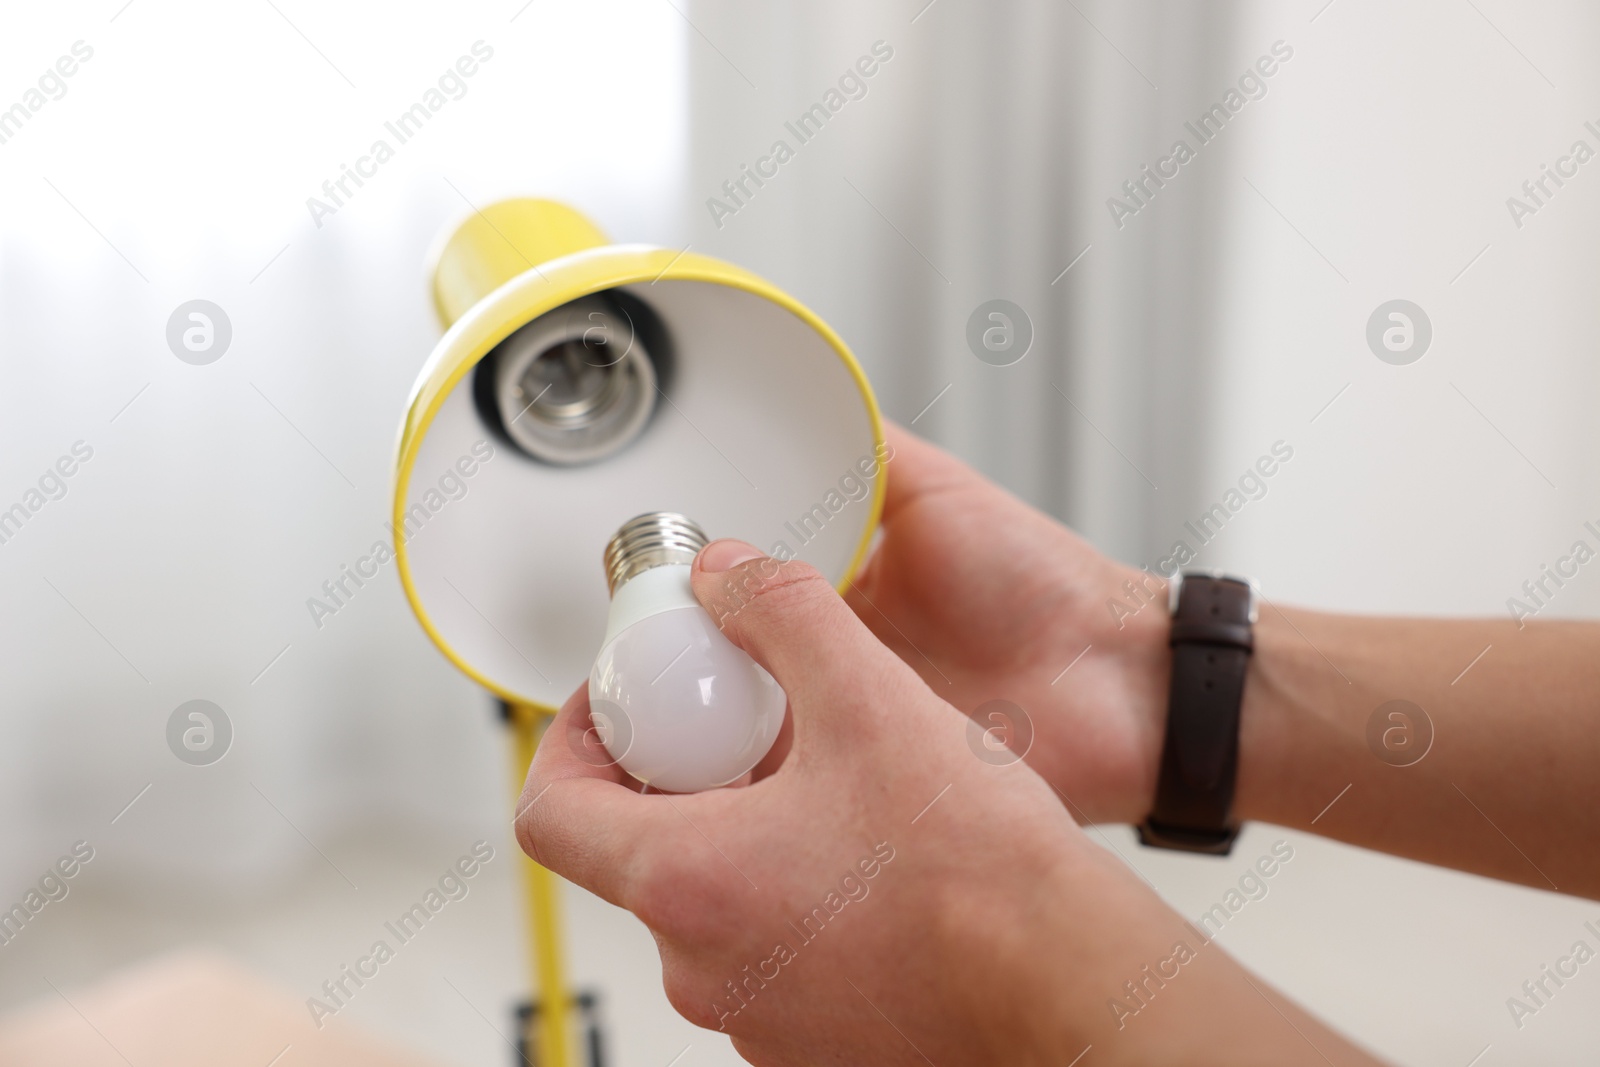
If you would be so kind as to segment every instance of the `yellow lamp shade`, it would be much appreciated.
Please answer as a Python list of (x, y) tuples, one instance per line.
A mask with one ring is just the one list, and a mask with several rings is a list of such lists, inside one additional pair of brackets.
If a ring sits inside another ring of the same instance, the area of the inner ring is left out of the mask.
[[(804, 558), (843, 588), (864, 555), (883, 503), (883, 445), (879, 411), (863, 372), (842, 340), (810, 310), (766, 281), (738, 267), (698, 254), (640, 245), (611, 245), (582, 214), (548, 200), (511, 200), (475, 212), (440, 245), (433, 274), (434, 304), (447, 329), (413, 387), (400, 435), (393, 514), (397, 567), (409, 601), (430, 638), (465, 672), (513, 704), (558, 706), (586, 677), (604, 631), (609, 598), (601, 560), (605, 543), (627, 519), (647, 511), (681, 511), (715, 537), (738, 537), (781, 557)], [(570, 419), (587, 397), (620, 397), (587, 439)]]

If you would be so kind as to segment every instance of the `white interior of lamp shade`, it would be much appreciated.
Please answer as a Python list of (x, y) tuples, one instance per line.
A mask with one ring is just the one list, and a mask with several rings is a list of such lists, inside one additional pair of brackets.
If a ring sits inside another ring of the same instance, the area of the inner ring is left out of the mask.
[(738, 537), (774, 554), (781, 550), (812, 563), (835, 584), (843, 578), (867, 527), (878, 468), (867, 401), (838, 352), (802, 319), (758, 295), (721, 285), (688, 280), (626, 287), (655, 311), (672, 343), (674, 364), (667, 391), (642, 435), (617, 454), (587, 465), (561, 468), (531, 459), (492, 433), (473, 404), (470, 372), (447, 396), (420, 446), (406, 491), (411, 576), (423, 609), (446, 644), (491, 682), (525, 700), (558, 706), (585, 680), (602, 636), (609, 602), (602, 564), (603, 547), (625, 520), (647, 511), (678, 511), (698, 522), (711, 538)]

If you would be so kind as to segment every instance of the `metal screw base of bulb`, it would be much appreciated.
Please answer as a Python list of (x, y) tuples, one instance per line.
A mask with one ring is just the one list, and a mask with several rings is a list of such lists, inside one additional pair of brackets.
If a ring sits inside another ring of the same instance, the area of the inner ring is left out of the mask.
[(696, 523), (683, 514), (668, 512), (653, 512), (639, 515), (627, 521), (609, 541), (604, 552), (604, 563), (609, 593), (614, 595), (619, 587), (635, 576), (654, 567), (673, 564), (689, 564), (710, 539)]

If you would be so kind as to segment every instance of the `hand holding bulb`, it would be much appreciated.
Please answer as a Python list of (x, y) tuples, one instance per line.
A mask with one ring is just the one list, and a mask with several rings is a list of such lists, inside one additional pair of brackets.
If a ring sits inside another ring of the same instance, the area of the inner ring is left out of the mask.
[(581, 692), (566, 704), (538, 750), (518, 806), (518, 840), (540, 863), (645, 921), (659, 946), (667, 998), (691, 1023), (732, 1036), (735, 1051), (750, 1063), (866, 1063), (888, 1067), (960, 1064), (1059, 1065), (1104, 1055), (1103, 1065), (1287, 1063), (1374, 1063), (1245, 974), (1223, 948), (1204, 948), (1150, 1010), (1122, 1028), (1106, 1006), (1108, 993), (1167, 955), (1190, 928), (1116, 856), (1080, 831), (1057, 792), (1022, 765), (999, 767), (973, 756), (965, 718), (868, 632), (822, 574), (800, 562), (779, 563), (730, 541), (701, 552), (692, 579), (700, 600), (731, 640), (767, 667), (789, 693), (794, 732), (787, 758), (742, 795), (650, 796), (629, 789), (619, 766), (597, 766), (557, 739), (587, 728), (593, 711)]
[(770, 674), (728, 639), (695, 597), (690, 584), (691, 562), (709, 540), (693, 521), (673, 512), (641, 514), (623, 525), (605, 548), (605, 566), (612, 599), (605, 636), (589, 678), (590, 715), (608, 753), (631, 776), (657, 789), (677, 793), (697, 792), (732, 783), (754, 767), (773, 746), (784, 720), (787, 696)]

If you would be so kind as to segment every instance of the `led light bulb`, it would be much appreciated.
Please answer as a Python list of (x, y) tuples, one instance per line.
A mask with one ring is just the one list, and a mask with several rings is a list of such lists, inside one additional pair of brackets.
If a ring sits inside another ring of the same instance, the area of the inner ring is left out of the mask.
[(771, 749), (783, 722), (787, 695), (769, 673), (729, 640), (694, 596), (690, 582), (691, 561), (708, 540), (698, 526), (681, 514), (657, 512), (638, 516), (623, 525), (606, 547), (604, 557), (611, 602), (606, 633), (589, 678), (591, 717), (606, 751), (633, 777), (667, 792), (696, 792), (728, 784), (744, 775)]

